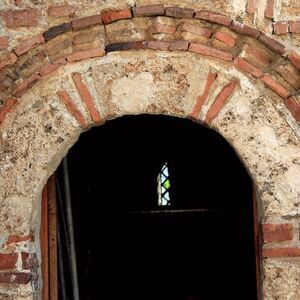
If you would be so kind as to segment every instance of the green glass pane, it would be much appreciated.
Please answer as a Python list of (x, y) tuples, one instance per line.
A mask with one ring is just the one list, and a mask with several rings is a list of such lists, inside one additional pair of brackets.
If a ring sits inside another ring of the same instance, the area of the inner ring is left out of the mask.
[(168, 178), (163, 184), (163, 186), (166, 188), (164, 189), (169, 189), (170, 187), (170, 181)]

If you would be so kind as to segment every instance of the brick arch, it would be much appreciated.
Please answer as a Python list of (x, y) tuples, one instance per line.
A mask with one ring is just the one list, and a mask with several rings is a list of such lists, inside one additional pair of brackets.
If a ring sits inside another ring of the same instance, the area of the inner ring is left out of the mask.
[[(283, 99), (295, 117), (299, 122), (299, 105), (297, 100), (298, 96), (299, 82), (300, 57), (298, 53), (287, 48), (281, 43), (259, 30), (231, 19), (224, 15), (208, 11), (197, 11), (193, 9), (176, 7), (165, 7), (161, 5), (152, 5), (122, 10), (107, 10), (95, 15), (79, 19), (50, 28), (43, 33), (25, 41), (8, 54), (6, 58), (0, 61), (0, 76), (3, 82), (1, 89), (1, 99), (3, 106), (0, 112), (0, 123), (5, 115), (22, 95), (42, 78), (55, 71), (63, 65), (90, 58), (103, 56), (110, 52), (115, 51), (146, 49), (169, 51), (188, 51), (231, 62), (237, 68), (261, 81), (270, 89)], [(127, 30), (131, 34), (122, 36)], [(135, 40), (134, 32), (139, 36)], [(117, 23), (121, 23), (119, 29)]]
[[(208, 28), (186, 21), (175, 28), (170, 20), (161, 17), (161, 6), (155, 6), (156, 15), (147, 17), (152, 34), (165, 40), (156, 41), (152, 35), (148, 41), (124, 40), (113, 43), (104, 43), (100, 48), (97, 40), (89, 39), (104, 20), (105, 26), (121, 24), (126, 16), (125, 28), (130, 28), (126, 22), (134, 22), (129, 10), (118, 12), (106, 12), (102, 15), (73, 21), (72, 26), (83, 26), (82, 31), (69, 31), (71, 25), (63, 25), (48, 30), (39, 41), (25, 43), (25, 52), (16, 58), (13, 54), (9, 64), (3, 67), (2, 72), (24, 74), (24, 78), (7, 93), (0, 114), (1, 149), (0, 202), (2, 209), (0, 216), (1, 250), (3, 265), (0, 270), (5, 270), (5, 275), (0, 275), (2, 282), (13, 279), (15, 283), (24, 284), (30, 280), (35, 268), (27, 263), (38, 251), (38, 226), (40, 198), (43, 186), (68, 150), (83, 132), (106, 121), (126, 114), (157, 113), (188, 118), (217, 130), (233, 147), (247, 168), (257, 188), (261, 204), (260, 217), (264, 224), (265, 240), (264, 250), (265, 292), (266, 296), (273, 280), (272, 266), (278, 262), (269, 261), (270, 257), (300, 257), (297, 220), (299, 197), (299, 128), (284, 104), (288, 104), (297, 119), (298, 109), (294, 99), (298, 94), (280, 84), (280, 72), (263, 66), (254, 64), (258, 57), (252, 46), (258, 46), (256, 36), (265, 37), (261, 33), (214, 13), (198, 13), (209, 24)], [(263, 58), (278, 60), (279, 53), (268, 50), (262, 45)], [(198, 35), (205, 44), (187, 41), (195, 29), (202, 31)], [(190, 10), (163, 10), (171, 18), (168, 14), (191, 14)], [(181, 30), (187, 40), (167, 40)], [(282, 56), (279, 61), (281, 68), (291, 68), (291, 63)], [(288, 269), (295, 273), (300, 274), (298, 265), (288, 264)], [(290, 60), (297, 68), (297, 56), (290, 54)], [(292, 287), (296, 298), (299, 290), (296, 281)], [(23, 246), (30, 243), (31, 255)], [(149, 14), (149, 7), (139, 11)], [(68, 47), (70, 35), (72, 48)], [(145, 16), (135, 16), (139, 20)], [(291, 75), (291, 85), (295, 78)], [(55, 52), (57, 47), (61, 53)], [(267, 39), (271, 43), (278, 43)]]

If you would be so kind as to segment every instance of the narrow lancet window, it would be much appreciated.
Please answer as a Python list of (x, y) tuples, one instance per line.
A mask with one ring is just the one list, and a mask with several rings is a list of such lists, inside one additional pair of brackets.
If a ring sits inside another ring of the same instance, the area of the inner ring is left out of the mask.
[(158, 176), (158, 205), (161, 206), (169, 206), (170, 204), (170, 195), (169, 190), (171, 185), (170, 184), (169, 173), (167, 161), (163, 166)]

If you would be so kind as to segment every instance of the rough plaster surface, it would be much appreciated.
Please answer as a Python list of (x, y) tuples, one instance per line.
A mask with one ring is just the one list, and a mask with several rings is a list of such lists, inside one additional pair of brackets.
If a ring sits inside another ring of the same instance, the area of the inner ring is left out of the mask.
[(296, 300), (300, 299), (300, 288), (299, 290), (300, 282), (300, 269), (299, 265), (296, 265), (289, 262), (279, 261), (268, 261), (268, 260), (264, 262), (265, 279), (264, 286), (264, 294), (265, 299), (288, 300)]
[(32, 288), (30, 283), (25, 285), (9, 284), (0, 284), (0, 299), (3, 300), (29, 300), (33, 299), (32, 294)]

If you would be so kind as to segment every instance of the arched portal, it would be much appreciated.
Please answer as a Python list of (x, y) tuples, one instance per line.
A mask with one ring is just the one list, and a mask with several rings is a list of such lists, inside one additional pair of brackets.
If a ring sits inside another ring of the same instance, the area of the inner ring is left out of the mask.
[[(227, 16), (214, 12), (224, 6), (223, 2), (212, 12), (207, 12), (208, 1), (191, 6), (196, 10), (167, 9), (162, 5), (100, 14), (97, 7), (97, 14), (78, 20), (73, 19), (56, 27), (46, 28), (42, 36), (30, 38), (7, 54), (0, 62), (1, 75), (1, 100), (0, 123), (1, 139), (0, 177), (1, 287), (5, 297), (31, 297), (34, 293), (38, 295), (42, 285), (39, 264), (41, 260), (39, 241), (41, 193), (44, 185), (81, 133), (108, 120), (128, 114), (162, 114), (192, 119), (217, 131), (229, 142), (246, 167), (257, 189), (258, 217), (263, 224), (264, 240), (262, 255), (264, 276), (263, 295), (267, 298), (299, 297), (299, 266), (297, 262), (299, 255), (299, 156), (299, 91), (299, 57), (296, 46), (288, 42), (284, 45), (258, 29), (232, 20)], [(10, 19), (10, 11), (4, 13), (5, 24), (19, 23), (18, 17)], [(231, 5), (225, 5), (230, 12)], [(5, 285), (15, 283), (14, 287)]]
[[(158, 115), (140, 115), (118, 118), (83, 134), (67, 156), (68, 171), (74, 227), (80, 298), (88, 300), (121, 293), (123, 297), (133, 299), (200, 299), (207, 298), (216, 299), (223, 298), (240, 299), (240, 293), (232, 283), (232, 275), (244, 294), (243, 299), (257, 299), (256, 277), (260, 273), (256, 268), (256, 261), (254, 227), (253, 223), (258, 222), (257, 216), (253, 217), (253, 204), (252, 181), (230, 145), (216, 132), (186, 119), (182, 119)], [(68, 247), (61, 249), (64, 259), (58, 262), (64, 265), (64, 280), (60, 282), (60, 293), (63, 300), (63, 292), (72, 296), (72, 291), (65, 282), (70, 281), (73, 268), (68, 267), (67, 253), (70, 246), (67, 241)], [(66, 179), (65, 169), (61, 167), (58, 174), (59, 196), (64, 194), (63, 184)], [(63, 226), (67, 214), (60, 211), (59, 226), (63, 237), (67, 229)], [(161, 185), (163, 194), (167, 190), (167, 201), (160, 201)], [(198, 141), (193, 140), (194, 135), (198, 137)]]

